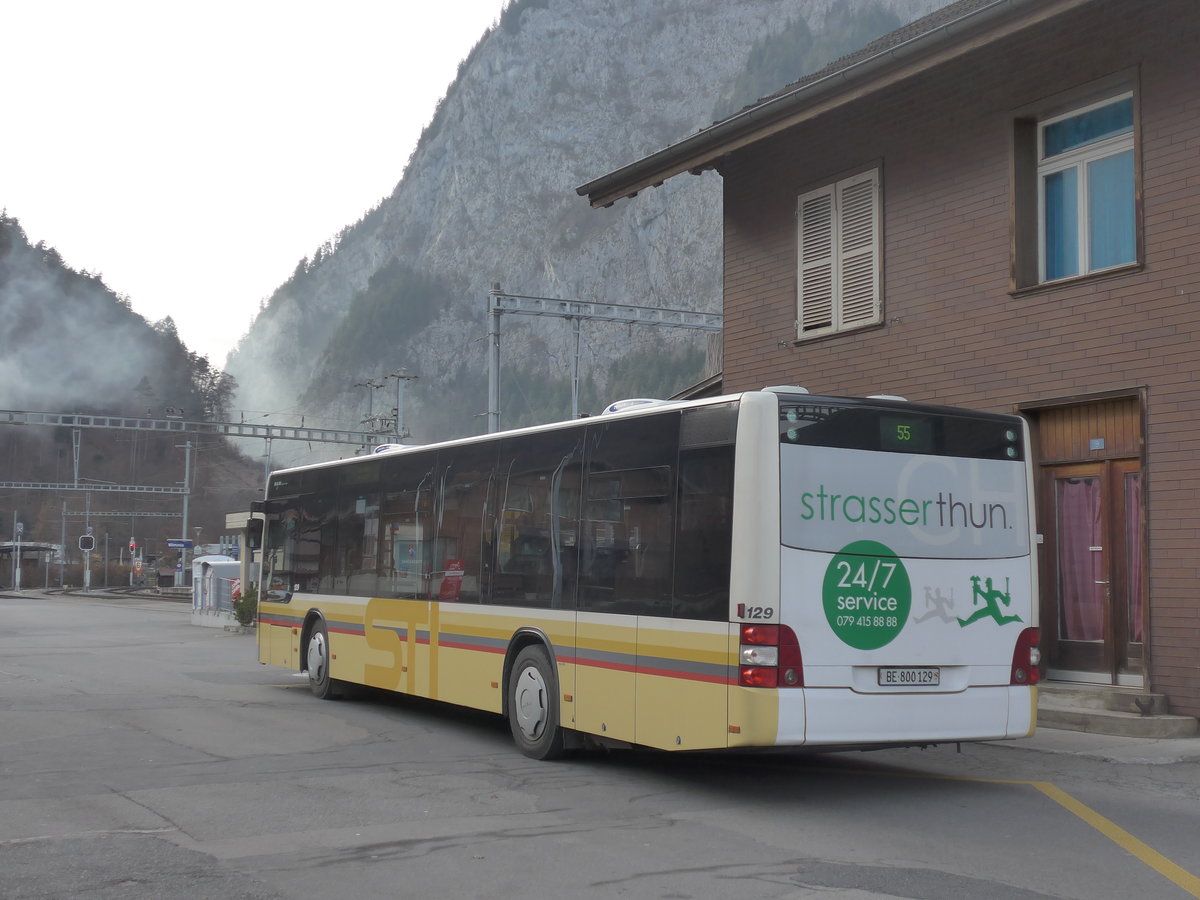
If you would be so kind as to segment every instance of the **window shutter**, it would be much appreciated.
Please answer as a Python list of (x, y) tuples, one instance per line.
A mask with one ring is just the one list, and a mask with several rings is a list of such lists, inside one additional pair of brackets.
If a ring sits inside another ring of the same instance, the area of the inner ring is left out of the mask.
[(834, 192), (832, 186), (801, 196), (798, 201), (799, 236), (798, 259), (798, 331), (800, 337), (833, 327), (834, 321)]
[(878, 258), (878, 174), (873, 170), (866, 177), (844, 181), (837, 186), (839, 214), (839, 247), (840, 326), (849, 327), (877, 322), (880, 316)]
[(798, 199), (798, 308), (797, 323), (798, 337), (803, 338), (876, 323), (881, 317), (879, 257), (880, 246), (879, 172), (873, 170), (802, 195)]

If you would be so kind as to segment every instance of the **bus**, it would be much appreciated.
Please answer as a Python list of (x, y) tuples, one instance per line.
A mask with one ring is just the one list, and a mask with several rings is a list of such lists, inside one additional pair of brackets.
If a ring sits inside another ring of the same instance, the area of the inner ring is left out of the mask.
[(617, 403), (602, 415), (277, 471), (269, 475), (263, 511), (258, 648), (260, 662), (305, 673), (315, 696), (330, 699), (359, 684), (506, 716), (515, 744), (528, 756), (544, 760), (590, 744), (682, 750), (791, 747), (823, 750), (927, 745), (1027, 737), (1035, 728), (1039, 656), (1028, 429), (1020, 417), (911, 403), (902, 398), (818, 396), (790, 385), (701, 400)]

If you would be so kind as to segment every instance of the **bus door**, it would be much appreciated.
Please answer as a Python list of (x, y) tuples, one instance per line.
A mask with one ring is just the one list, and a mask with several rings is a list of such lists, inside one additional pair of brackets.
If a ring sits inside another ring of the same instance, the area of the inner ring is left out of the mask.
[(587, 430), (579, 561), (579, 610), (577, 620), (576, 726), (607, 738), (636, 741), (636, 722), (639, 616), (669, 616), (673, 518), (672, 485), (678, 445), (679, 413), (673, 412), (595, 422)]
[[(666, 749), (720, 748), (728, 745), (728, 687), (732, 669), (729, 657), (729, 611), (732, 526), (734, 443), (738, 411), (736, 404), (722, 404), (685, 411), (681, 420), (679, 457), (675, 475), (674, 552), (669, 618), (642, 617), (639, 622), (636, 691), (636, 734), (639, 743)], [(652, 517), (658, 507), (651, 506), (645, 512)]]
[(328, 529), (326, 494), (312, 492), (321, 476), (313, 473), (293, 473), (287, 476), (272, 476), (272, 490), (284, 495), (270, 498), (265, 505), (266, 518), (260, 587), (259, 634), (259, 655), (262, 662), (293, 669), (300, 668), (300, 630), (308, 607), (304, 602), (305, 595), (317, 591), (322, 529)]
[(675, 410), (589, 426), (580, 554), (576, 727), (604, 736), (667, 749), (725, 746), (727, 722), (729, 554), (734, 408), (727, 405), (681, 414)]

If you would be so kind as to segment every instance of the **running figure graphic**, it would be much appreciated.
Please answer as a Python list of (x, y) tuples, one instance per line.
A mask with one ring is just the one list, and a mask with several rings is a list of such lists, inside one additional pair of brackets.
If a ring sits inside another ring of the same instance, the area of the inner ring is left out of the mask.
[(952, 589), (948, 598), (943, 596), (940, 587), (932, 588), (925, 586), (925, 604), (928, 611), (912, 620), (915, 625), (935, 616), (945, 622), (951, 622), (956, 619), (951, 611), (954, 605)]
[[(966, 619), (957, 618), (961, 628), (988, 616), (992, 617), (998, 624), (1003, 625), (1012, 622), (1022, 622), (1021, 618), (1016, 615), (1006, 616), (1002, 614), (1001, 603), (1006, 607), (1011, 604), (1011, 595), (1006, 591), (1001, 591), (993, 587), (993, 581), (989, 576), (986, 580), (986, 590), (980, 587), (980, 576), (971, 576), (973, 587), (972, 601), (973, 605), (981, 600), (985, 604)], [(1006, 589), (1009, 588), (1009, 580), (1006, 576)]]

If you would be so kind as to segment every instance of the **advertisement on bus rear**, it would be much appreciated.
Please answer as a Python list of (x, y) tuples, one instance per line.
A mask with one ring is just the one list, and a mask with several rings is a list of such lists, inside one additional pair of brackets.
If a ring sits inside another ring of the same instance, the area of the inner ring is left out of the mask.
[(784, 546), (783, 595), (821, 597), (820, 605), (791, 606), (787, 619), (809, 635), (823, 630), (822, 621), (838, 639), (837, 644), (806, 649), (805, 662), (816, 665), (844, 659), (835, 648), (874, 651), (903, 647), (905, 667), (879, 674), (897, 687), (918, 685), (912, 679), (941, 677), (939, 670), (910, 668), (925, 656), (942, 660), (975, 658), (993, 643), (996, 630), (1029, 626), (1033, 613), (1027, 488), (1023, 463), (1015, 462), (782, 445), (781, 539)]
[(1030, 547), (1027, 488), (1023, 463), (999, 460), (873, 452), (816, 446), (782, 445), (781, 449), (782, 519), (782, 544), (799, 549), (835, 552), (856, 540), (875, 540), (885, 545), (901, 557), (957, 558), (962, 559), (1019, 557), (1028, 555)]

